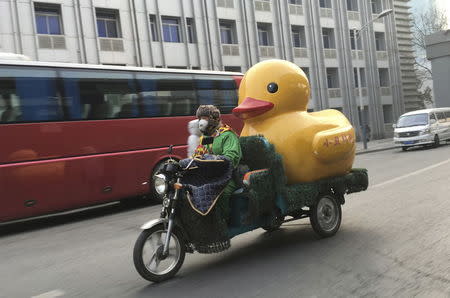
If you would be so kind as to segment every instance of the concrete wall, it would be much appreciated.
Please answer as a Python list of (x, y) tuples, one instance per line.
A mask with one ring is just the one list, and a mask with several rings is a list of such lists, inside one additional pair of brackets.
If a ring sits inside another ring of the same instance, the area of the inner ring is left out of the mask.
[(450, 30), (435, 33), (426, 37), (427, 57), (431, 62), (435, 105), (437, 107), (450, 107)]

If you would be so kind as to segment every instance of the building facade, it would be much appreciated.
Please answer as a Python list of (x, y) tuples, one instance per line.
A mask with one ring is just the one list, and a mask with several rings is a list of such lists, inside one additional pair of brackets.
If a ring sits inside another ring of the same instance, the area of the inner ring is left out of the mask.
[(442, 107), (450, 107), (450, 86), (449, 82), (450, 78), (450, 30), (436, 32), (426, 37), (426, 47), (427, 57), (431, 62), (433, 83), (435, 107), (439, 108)]
[[(239, 71), (244, 72), (254, 64), (262, 60), (276, 58), (289, 60), (300, 66), (310, 78), (312, 95), (308, 109), (315, 110), (334, 108), (345, 113), (355, 126), (359, 126), (361, 116), (358, 93), (357, 67), (360, 69), (363, 110), (371, 130), (372, 138), (390, 137), (393, 122), (404, 112), (407, 106), (416, 104), (417, 91), (413, 86), (414, 70), (410, 60), (412, 55), (407, 0), (158, 0), (0, 0), (0, 51), (24, 54), (36, 60), (80, 63)], [(394, 9), (394, 13), (374, 22), (355, 40), (352, 31), (369, 22), (385, 9)]]

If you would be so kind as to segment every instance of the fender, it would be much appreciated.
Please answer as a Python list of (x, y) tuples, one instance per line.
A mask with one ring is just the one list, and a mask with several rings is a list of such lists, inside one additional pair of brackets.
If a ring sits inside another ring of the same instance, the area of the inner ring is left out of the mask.
[(151, 228), (159, 224), (164, 223), (165, 225), (168, 224), (168, 219), (164, 218), (160, 218), (158, 219), (154, 219), (147, 222), (140, 227), (142, 230), (146, 230)]

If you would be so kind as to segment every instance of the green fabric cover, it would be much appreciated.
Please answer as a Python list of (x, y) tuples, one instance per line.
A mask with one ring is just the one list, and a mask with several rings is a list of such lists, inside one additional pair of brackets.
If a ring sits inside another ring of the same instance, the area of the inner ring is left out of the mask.
[[(344, 194), (366, 190), (368, 186), (368, 175), (366, 169), (354, 169), (346, 175), (324, 179), (309, 183), (303, 183), (292, 185), (286, 185), (287, 181), (284, 172), (282, 157), (274, 150), (274, 146), (261, 136), (239, 137), (242, 156), (240, 163), (248, 166), (250, 170), (268, 169), (269, 170), (251, 175), (250, 185), (242, 194), (232, 195), (231, 200), (237, 200), (229, 202), (229, 194), (224, 200), (220, 200), (207, 216), (203, 216), (192, 210), (186, 200), (181, 201), (179, 219), (185, 228), (197, 251), (204, 253), (218, 252), (229, 247), (229, 239), (226, 234), (228, 228), (227, 224), (236, 227), (253, 223), (265, 216), (269, 216), (276, 206), (276, 197), (281, 198), (285, 201), (286, 209), (283, 215), (291, 215), (296, 213), (304, 207), (313, 205), (315, 200), (319, 194), (332, 192), (342, 200)], [(234, 208), (230, 215), (230, 204)]]

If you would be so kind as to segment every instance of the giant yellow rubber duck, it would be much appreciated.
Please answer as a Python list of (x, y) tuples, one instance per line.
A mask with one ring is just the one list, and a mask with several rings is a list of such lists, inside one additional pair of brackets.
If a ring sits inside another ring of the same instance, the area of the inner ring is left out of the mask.
[(239, 90), (239, 105), (233, 109), (233, 114), (244, 120), (244, 126), (240, 136), (262, 135), (268, 139), (282, 156), (288, 183), (310, 182), (324, 178), (345, 174), (351, 169), (355, 155), (355, 134), (354, 129), (346, 117), (339, 111), (330, 109), (317, 112), (307, 113), (307, 107), (310, 95), (310, 88), (308, 80), (303, 71), (293, 63), (282, 60), (266, 60), (255, 65), (248, 70), (241, 83)]

